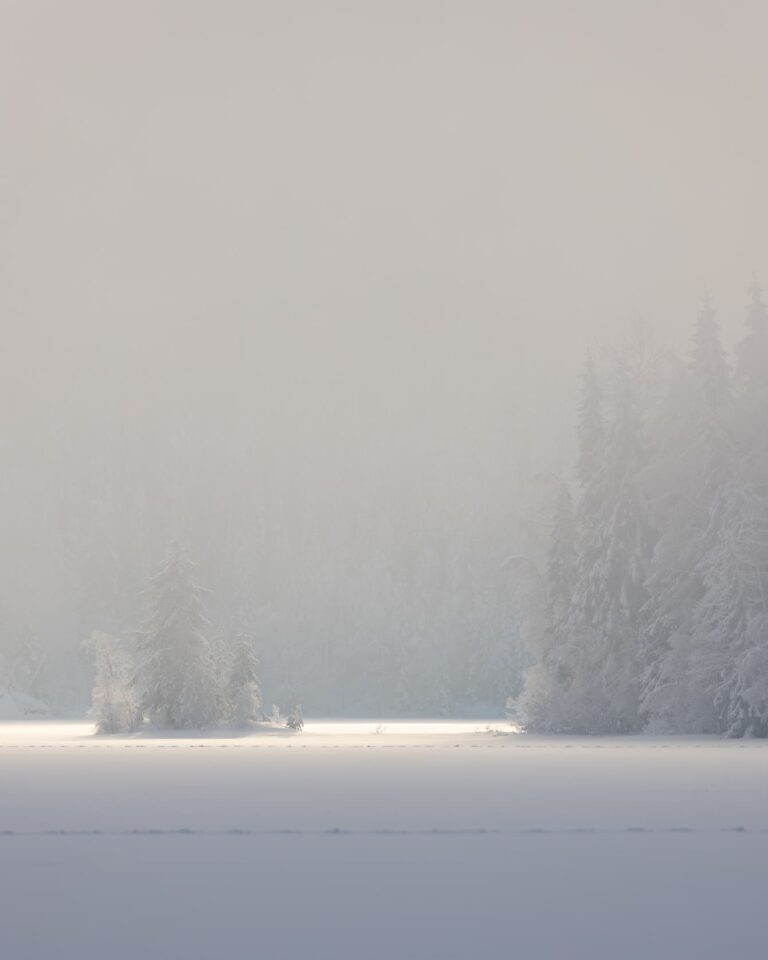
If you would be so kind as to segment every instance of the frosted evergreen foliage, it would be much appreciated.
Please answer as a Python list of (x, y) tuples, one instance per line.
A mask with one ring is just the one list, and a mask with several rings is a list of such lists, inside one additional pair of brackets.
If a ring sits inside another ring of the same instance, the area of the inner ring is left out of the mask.
[(225, 689), (225, 705), (227, 719), (236, 727), (247, 727), (250, 723), (259, 719), (262, 702), (259, 678), (259, 662), (254, 650), (252, 640), (246, 631), (241, 629), (235, 634), (227, 666), (227, 681)]
[(592, 363), (583, 377), (578, 429), (580, 494), (576, 510), (574, 551), (566, 550), (567, 510), (563, 502), (558, 506), (547, 568), (547, 625), (537, 664), (529, 671), (519, 706), (524, 723), (532, 730), (595, 733), (641, 730), (723, 734), (731, 737), (768, 736), (768, 336), (768, 314), (758, 285), (752, 284), (743, 340), (736, 346), (733, 376), (712, 305), (706, 298), (696, 316), (688, 364), (667, 360), (663, 385), (640, 350), (628, 351), (613, 378), (604, 420), (600, 383)]
[(546, 577), (546, 597), (550, 629), (554, 640), (560, 640), (567, 627), (576, 579), (576, 534), (573, 502), (569, 487), (564, 482), (560, 488), (555, 510), (553, 528), (547, 560)]
[(743, 340), (737, 346), (737, 392), (728, 418), (733, 434), (723, 486), (710, 511), (711, 545), (699, 565), (706, 590), (693, 615), (697, 642), (694, 666), (696, 683), (711, 693), (718, 731), (729, 736), (768, 736), (768, 435), (768, 317), (759, 286), (752, 284)]
[(600, 502), (595, 515), (595, 529), (589, 543), (593, 552), (599, 549), (600, 555), (595, 567), (581, 570), (581, 578), (588, 601), (589, 617), (580, 624), (592, 647), (588, 661), (591, 677), (583, 677), (588, 687), (595, 685), (595, 701), (602, 704), (602, 720), (598, 716), (592, 728), (612, 732), (627, 732), (638, 728), (638, 636), (641, 610), (647, 598), (646, 581), (655, 533), (649, 521), (644, 494), (640, 484), (640, 472), (647, 464), (647, 450), (638, 387), (627, 369), (619, 369), (615, 391), (615, 412), (607, 437), (604, 465), (594, 483), (600, 491)]
[[(593, 362), (588, 363), (583, 379), (578, 432), (580, 446), (578, 472), (582, 488), (577, 515), (572, 571), (564, 584), (555, 585), (564, 575), (558, 558), (564, 547), (568, 526), (566, 506), (562, 503), (550, 555), (548, 609), (551, 643), (547, 645), (539, 665), (529, 672), (521, 705), (529, 729), (586, 733), (622, 733), (641, 727), (639, 640), (641, 611), (647, 599), (646, 582), (655, 538), (639, 476), (648, 463), (644, 402), (649, 361), (643, 342), (633, 343), (613, 371), (610, 416), (606, 425), (602, 410), (602, 391)], [(570, 589), (570, 601), (564, 611), (561, 604)]]
[(217, 721), (219, 704), (215, 667), (205, 632), (209, 624), (204, 614), (203, 591), (195, 578), (195, 565), (188, 553), (179, 543), (173, 543), (161, 569), (152, 581), (150, 616), (138, 642), (139, 658), (138, 684), (142, 708), (152, 723), (160, 727), (182, 729), (206, 727)]
[(696, 663), (701, 657), (700, 631), (694, 631), (693, 616), (706, 591), (704, 569), (705, 559), (717, 541), (719, 522), (716, 516), (734, 456), (733, 437), (727, 422), (732, 396), (730, 372), (711, 301), (705, 299), (696, 319), (690, 367), (671, 386), (656, 429), (658, 448), (647, 479), (654, 523), (660, 532), (647, 584), (649, 597), (644, 613), (641, 658), (643, 667), (641, 708), (652, 729), (693, 733), (711, 732), (717, 727), (711, 691), (702, 684)]
[(723, 494), (721, 525), (716, 545), (708, 552), (703, 564), (706, 591), (695, 612), (694, 626), (697, 643), (695, 666), (697, 682), (712, 693), (718, 731), (728, 736), (768, 736), (768, 503), (736, 480), (728, 485)]
[(582, 382), (577, 431), (579, 446), (579, 456), (577, 466), (577, 476), (583, 490), (587, 489), (599, 472), (605, 443), (604, 402), (603, 389), (594, 360), (590, 356), (585, 363), (582, 375)]
[(84, 645), (94, 664), (94, 684), (89, 715), (96, 725), (97, 733), (104, 734), (126, 733), (138, 730), (142, 722), (142, 715), (134, 693), (135, 665), (124, 644), (118, 639), (106, 633), (95, 631)]

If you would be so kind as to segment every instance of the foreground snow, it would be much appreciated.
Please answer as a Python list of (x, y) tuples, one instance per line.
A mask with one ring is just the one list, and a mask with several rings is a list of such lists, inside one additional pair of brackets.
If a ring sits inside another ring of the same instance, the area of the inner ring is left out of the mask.
[(765, 944), (762, 903), (768, 847), (768, 743), (681, 739), (542, 739), (523, 736), (504, 723), (309, 722), (301, 735), (266, 727), (247, 736), (93, 737), (87, 724), (0, 724), (0, 835), (4, 955), (15, 958), (200, 958), (254, 956), (321, 960), (522, 956), (529, 958), (660, 958), (700, 960), (762, 956)]

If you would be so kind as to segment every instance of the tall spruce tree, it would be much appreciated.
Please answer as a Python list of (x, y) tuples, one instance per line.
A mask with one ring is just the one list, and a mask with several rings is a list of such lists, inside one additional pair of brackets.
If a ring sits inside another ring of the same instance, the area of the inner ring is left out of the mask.
[(693, 670), (693, 680), (711, 695), (718, 731), (730, 737), (751, 736), (768, 736), (768, 501), (737, 477), (727, 483), (719, 499), (717, 539), (701, 563), (705, 592), (694, 613), (696, 653)]
[(649, 473), (648, 488), (653, 521), (660, 532), (647, 585), (650, 597), (643, 612), (641, 708), (653, 728), (686, 732), (711, 732), (715, 726), (711, 696), (695, 676), (698, 647), (693, 622), (694, 610), (705, 592), (703, 563), (716, 538), (716, 525), (711, 520), (728, 475), (733, 446), (726, 419), (731, 399), (730, 373), (712, 303), (705, 297), (697, 316), (693, 334), (693, 348), (688, 371), (676, 377), (657, 425), (658, 444)]
[(594, 567), (581, 572), (587, 581), (590, 619), (583, 623), (584, 635), (591, 647), (588, 659), (592, 678), (584, 678), (600, 711), (593, 719), (593, 732), (627, 732), (638, 728), (640, 723), (638, 674), (639, 670), (638, 647), (641, 610), (647, 599), (646, 582), (655, 535), (648, 516), (645, 497), (640, 481), (640, 473), (646, 467), (648, 454), (644, 427), (641, 388), (634, 369), (622, 364), (617, 371), (614, 395), (614, 414), (607, 435), (604, 463), (595, 484), (600, 493), (600, 502), (590, 540), (598, 554)]
[(589, 645), (595, 637), (587, 627), (594, 615), (593, 572), (600, 556), (600, 543), (595, 536), (596, 520), (600, 507), (599, 479), (601, 475), (605, 446), (604, 400), (602, 385), (593, 359), (589, 356), (582, 371), (577, 427), (578, 450), (577, 475), (582, 490), (574, 518), (568, 488), (562, 490), (555, 509), (545, 585), (545, 610), (541, 659), (526, 674), (524, 689), (519, 701), (519, 713), (529, 730), (544, 732), (585, 731), (593, 725), (592, 706), (585, 697), (584, 678), (590, 676)]
[[(610, 397), (610, 416), (604, 430), (586, 429), (586, 424), (580, 423), (581, 455), (578, 469), (584, 485), (577, 515), (577, 560), (574, 595), (568, 627), (567, 658), (560, 657), (566, 690), (559, 708), (561, 729), (584, 733), (619, 733), (638, 729), (642, 721), (639, 706), (639, 648), (640, 612), (647, 598), (645, 585), (655, 536), (649, 517), (640, 478), (648, 463), (648, 444), (645, 425), (647, 396), (653, 368), (653, 354), (641, 329), (637, 331), (614, 366)], [(590, 377), (586, 381), (582, 414), (594, 419), (594, 401), (585, 402), (596, 391)]]
[(594, 362), (590, 355), (584, 367), (577, 430), (578, 447), (577, 474), (581, 489), (576, 512), (576, 542), (577, 564), (575, 575), (574, 597), (571, 607), (571, 632), (583, 632), (583, 627), (595, 620), (600, 584), (596, 575), (603, 550), (598, 519), (603, 506), (603, 474), (606, 450), (605, 392)]
[(576, 534), (573, 501), (569, 487), (566, 483), (561, 483), (555, 507), (553, 527), (547, 558), (546, 571), (546, 597), (548, 629), (550, 638), (546, 645), (556, 644), (563, 640), (568, 624), (575, 586), (576, 568)]
[(262, 702), (259, 678), (259, 663), (251, 638), (245, 629), (240, 628), (236, 633), (232, 643), (228, 666), (225, 696), (227, 719), (238, 727), (247, 727), (252, 721), (257, 720)]
[(695, 611), (696, 657), (693, 669), (694, 678), (711, 696), (719, 731), (729, 736), (768, 736), (768, 439), (764, 428), (768, 420), (768, 316), (758, 284), (752, 282), (744, 336), (737, 348), (737, 393), (730, 418), (734, 434), (720, 490), (713, 499), (708, 527), (711, 543), (699, 566), (706, 590)]
[(151, 583), (151, 600), (148, 621), (138, 640), (139, 665), (137, 681), (143, 711), (154, 725), (175, 729), (201, 728), (214, 723), (218, 718), (218, 700), (214, 666), (205, 632), (209, 624), (204, 614), (203, 591), (195, 577), (195, 564), (186, 550), (178, 543), (172, 543), (160, 570)]

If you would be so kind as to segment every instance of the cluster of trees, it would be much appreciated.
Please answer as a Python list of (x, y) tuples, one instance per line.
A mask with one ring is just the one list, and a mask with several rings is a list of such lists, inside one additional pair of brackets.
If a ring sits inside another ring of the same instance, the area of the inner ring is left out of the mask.
[[(280, 473), (273, 457), (256, 480), (244, 470), (223, 470), (211, 477), (197, 460), (196, 446), (183, 458), (172, 435), (146, 468), (134, 471), (121, 448), (98, 449), (81, 478), (77, 462), (54, 471), (61, 484), (42, 503), (61, 497), (63, 522), (47, 521), (27, 567), (35, 571), (42, 599), (39, 605), (8, 577), (0, 601), (0, 689), (30, 689), (57, 716), (81, 716), (89, 704), (94, 661), (80, 645), (96, 630), (119, 638), (134, 656), (132, 635), (145, 614), (142, 593), (169, 540), (179, 536), (200, 560), (199, 578), (213, 590), (205, 596), (208, 615), (221, 635), (231, 639), (241, 628), (250, 636), (261, 661), (260, 679), (267, 704), (302, 702), (315, 715), (350, 716), (488, 715), (499, 710), (505, 696), (518, 692), (528, 653), (524, 641), (524, 597), (531, 588), (530, 571), (503, 563), (512, 551), (534, 555), (540, 527), (529, 522), (539, 491), (514, 480), (531, 474), (525, 463), (513, 463), (503, 447), (497, 460), (478, 458), (471, 499), (464, 481), (446, 472), (429, 483), (413, 480), (407, 490), (393, 490), (387, 479), (356, 484), (351, 476), (339, 503), (326, 504), (327, 494), (310, 470)], [(164, 456), (172, 465), (159, 477), (154, 476)], [(107, 470), (101, 460), (112, 460), (122, 468)], [(214, 651), (222, 644), (211, 634)], [(1, 657), (6, 647), (8, 671)]]
[[(265, 497), (262, 516), (239, 522), (237, 516), (208, 528), (202, 507), (194, 515), (196, 527), (190, 530), (179, 507), (168, 510), (174, 525), (153, 502), (134, 519), (130, 499), (116, 496), (107, 511), (95, 491), (89, 528), (72, 518), (58, 573), (63, 595), (60, 621), (34, 631), (8, 621), (0, 626), (0, 692), (29, 693), (56, 715), (80, 716), (88, 706), (95, 669), (110, 652), (98, 653), (98, 644), (124, 650), (138, 670), (143, 655), (134, 635), (145, 614), (144, 586), (151, 578), (151, 564), (178, 530), (200, 557), (199, 577), (214, 589), (205, 593), (206, 611), (217, 630), (202, 629), (223, 685), (221, 659), (230, 656), (239, 633), (245, 634), (261, 659), (260, 679), (267, 703), (304, 701), (308, 710), (320, 715), (485, 716), (498, 711), (506, 696), (518, 693), (528, 654), (525, 639), (525, 599), (535, 585), (530, 568), (503, 563), (512, 550), (534, 555), (541, 525), (529, 523), (529, 503), (510, 504), (502, 515), (488, 502), (482, 515), (431, 503), (404, 504), (398, 523), (376, 514), (381, 504), (372, 490), (370, 510), (354, 509), (327, 522), (310, 501), (299, 514)], [(77, 615), (65, 616), (66, 604), (71, 604)], [(95, 636), (83, 649), (81, 637)]]
[[(204, 607), (204, 591), (196, 580), (195, 565), (186, 549), (174, 542), (160, 570), (151, 581), (149, 611), (145, 625), (128, 643), (102, 632), (95, 632), (88, 643), (95, 670), (91, 715), (101, 733), (113, 733), (136, 730), (147, 720), (154, 726), (173, 729), (203, 728), (219, 724), (244, 728), (260, 718), (261, 696), (258, 672), (259, 664), (249, 635), (242, 629), (236, 630), (229, 641), (209, 642), (206, 634), (209, 626)], [(288, 719), (289, 725), (301, 729), (301, 708), (296, 707)]]
[[(532, 554), (529, 522), (539, 491), (529, 480), (535, 469), (554, 469), (559, 459), (558, 424), (526, 416), (531, 384), (514, 320), (478, 314), (469, 325), (461, 316), (364, 316), (357, 310), (332, 338), (321, 319), (307, 317), (308, 342), (298, 351), (291, 323), (272, 326), (268, 311), (179, 326), (169, 313), (168, 328), (179, 333), (146, 353), (138, 381), (134, 364), (109, 364), (90, 349), (53, 353), (36, 370), (57, 380), (41, 389), (22, 375), (27, 366), (7, 353), (5, 385), (22, 403), (2, 406), (4, 458), (13, 468), (0, 473), (0, 651), (27, 630), (46, 660), (34, 683), (39, 696), (56, 716), (81, 716), (89, 704), (93, 668), (80, 645), (95, 629), (126, 639), (143, 617), (142, 591), (172, 538), (187, 544), (198, 561), (210, 621), (228, 637), (242, 624), (259, 651), (264, 702), (290, 704), (301, 698), (309, 714), (332, 716), (487, 715), (518, 689), (525, 660), (516, 568), (501, 566), (510, 553)], [(193, 360), (197, 334), (212, 347)], [(79, 376), (65, 375), (71, 357)]]
[[(243, 724), (259, 714), (259, 681), (272, 703), (304, 701), (311, 712), (328, 715), (488, 715), (512, 694), (530, 730), (612, 732), (650, 729), (768, 735), (768, 311), (755, 285), (741, 341), (732, 355), (723, 348), (712, 304), (704, 303), (696, 320), (691, 357), (681, 362), (639, 336), (610, 362), (588, 362), (583, 373), (575, 478), (560, 486), (547, 558), (537, 505), (542, 489), (529, 481), (532, 451), (471, 409), (462, 422), (462, 445), (444, 451), (439, 433), (414, 430), (413, 445), (393, 451), (392, 438), (362, 417), (336, 431), (342, 447), (367, 453), (338, 470), (309, 430), (294, 450), (284, 432), (252, 420), (253, 404), (232, 405), (227, 418), (178, 417), (153, 433), (130, 426), (58, 441), (46, 435), (27, 450), (24, 433), (17, 455), (32, 458), (23, 497), (13, 471), (6, 473), (4, 535), (7, 540), (0, 629), (0, 698), (10, 691), (25, 710), (82, 716), (96, 675), (93, 711), (103, 729), (127, 729), (147, 719), (161, 725)], [(200, 591), (189, 556), (178, 547), (152, 583), (152, 613), (141, 632), (141, 591), (167, 540), (179, 535), (201, 554), (201, 576), (213, 592)], [(552, 454), (541, 476), (551, 479), (561, 456), (535, 423), (537, 456)], [(493, 409), (512, 421), (501, 400)], [(218, 632), (211, 634), (202, 599)], [(94, 634), (85, 652), (79, 638)]]
[(687, 365), (653, 349), (641, 335), (603, 370), (590, 359), (584, 369), (579, 412), (576, 498), (564, 483), (557, 503), (545, 575), (544, 626), (538, 637), (538, 662), (528, 673), (519, 706), (529, 730), (588, 733), (624, 733), (643, 729), (745, 736), (768, 736), (768, 312), (756, 282), (751, 289), (745, 329), (732, 359), (724, 349), (712, 304), (705, 300), (696, 318), (691, 355)]

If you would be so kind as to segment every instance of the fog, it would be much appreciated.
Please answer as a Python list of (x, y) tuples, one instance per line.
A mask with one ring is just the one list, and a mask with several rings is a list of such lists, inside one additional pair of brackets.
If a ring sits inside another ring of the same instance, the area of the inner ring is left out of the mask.
[(126, 638), (143, 622), (146, 585), (172, 539), (184, 542), (199, 565), (213, 641), (244, 625), (254, 638), (266, 703), (299, 701), (318, 714), (449, 714), (500, 711), (534, 657), (527, 640), (529, 596), (544, 558), (557, 478), (572, 479), (577, 453), (574, 433), (580, 366), (589, 351), (602, 362), (639, 317), (664, 349), (686, 359), (701, 297), (711, 293), (727, 346), (739, 340), (752, 273), (765, 277), (767, 12), (760, 2), (330, 2), (3, 2), (0, 7), (0, 418), (0, 614), (6, 651), (30, 637), (44, 664), (34, 692), (57, 713), (83, 714), (92, 680), (80, 643), (96, 629)]

